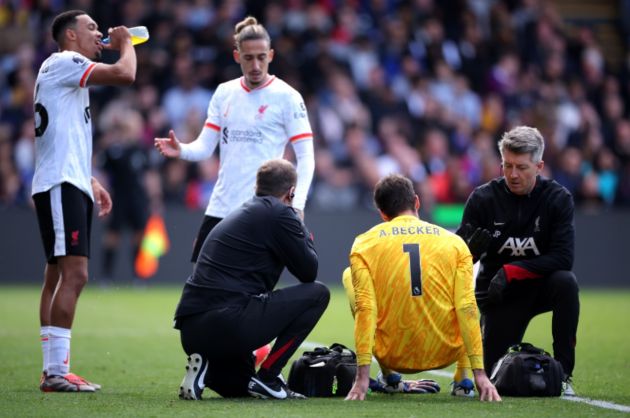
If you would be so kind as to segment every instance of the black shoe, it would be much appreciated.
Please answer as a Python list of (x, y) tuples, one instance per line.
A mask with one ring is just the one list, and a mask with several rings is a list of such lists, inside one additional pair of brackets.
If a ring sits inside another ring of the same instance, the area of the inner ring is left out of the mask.
[(274, 378), (271, 382), (263, 381), (255, 375), (250, 380), (248, 384), (248, 393), (255, 398), (264, 399), (307, 399), (304, 395), (300, 394), (289, 389), (285, 382), (279, 377)]
[(203, 359), (199, 354), (195, 353), (190, 355), (188, 358), (188, 363), (186, 367), (186, 374), (180, 386), (179, 393), (179, 398), (186, 400), (201, 400), (201, 396), (205, 386), (204, 380), (208, 365), (207, 360)]

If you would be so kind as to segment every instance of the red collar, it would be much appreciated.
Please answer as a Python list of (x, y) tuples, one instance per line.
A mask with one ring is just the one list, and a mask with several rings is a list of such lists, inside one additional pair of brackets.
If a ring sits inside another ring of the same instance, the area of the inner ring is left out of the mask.
[(243, 75), (240, 79), (240, 82), (241, 86), (246, 92), (250, 92), (254, 90), (259, 90), (264, 88), (270, 85), (276, 78), (276, 77), (272, 75), (266, 83), (253, 89), (250, 89), (245, 83), (245, 78)]

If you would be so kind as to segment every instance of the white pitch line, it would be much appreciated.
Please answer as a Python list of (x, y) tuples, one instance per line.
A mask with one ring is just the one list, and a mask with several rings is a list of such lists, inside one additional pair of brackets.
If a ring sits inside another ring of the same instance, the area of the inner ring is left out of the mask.
[[(615, 403), (599, 400), (592, 400), (592, 399), (574, 396), (562, 396), (561, 399), (569, 401), (585, 403), (593, 406), (624, 412), (630, 412), (630, 406), (615, 404)], [(426, 372), (427, 373), (443, 377), (452, 377), (452, 372), (448, 372), (443, 370), (431, 370)]]
[(569, 401), (585, 403), (593, 406), (624, 412), (630, 412), (630, 406), (622, 405), (600, 400), (596, 400), (574, 396), (572, 397), (568, 396), (564, 396), (560, 399), (563, 399)]
[[(597, 407), (624, 412), (630, 412), (630, 406), (622, 405), (611, 402), (600, 400), (596, 400), (575, 396), (561, 396), (560, 399), (575, 402), (583, 403)], [(301, 348), (308, 350), (312, 350), (316, 347), (320, 347), (325, 346), (325, 344), (307, 341), (305, 341), (301, 344)], [(425, 372), (427, 373), (442, 377), (452, 377), (454, 373), (443, 370), (430, 370)], [(372, 363), (376, 363), (376, 361), (373, 357)]]

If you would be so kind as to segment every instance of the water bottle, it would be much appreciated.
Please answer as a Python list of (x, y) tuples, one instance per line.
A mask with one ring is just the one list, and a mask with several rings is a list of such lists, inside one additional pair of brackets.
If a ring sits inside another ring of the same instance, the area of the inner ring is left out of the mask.
[[(138, 26), (129, 28), (128, 29), (131, 35), (132, 45), (136, 45), (141, 44), (145, 42), (149, 39), (149, 34), (148, 29), (144, 26)], [(109, 44), (110, 40), (108, 36), (107, 38), (103, 39), (102, 42), (104, 44)]]

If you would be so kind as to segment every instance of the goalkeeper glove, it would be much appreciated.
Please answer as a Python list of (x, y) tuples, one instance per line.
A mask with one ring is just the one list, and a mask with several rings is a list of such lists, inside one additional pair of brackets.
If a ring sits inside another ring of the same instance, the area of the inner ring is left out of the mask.
[(503, 293), (508, 284), (504, 268), (500, 268), (495, 275), (491, 280), (488, 288), (488, 292), (487, 299), (488, 303), (495, 304), (502, 302), (503, 298)]
[(376, 379), (370, 379), (369, 387), (373, 392), (396, 393), (412, 393), (417, 394), (438, 393), (440, 390), (440, 386), (436, 381), (428, 379), (414, 380), (403, 380), (401, 374), (393, 372), (386, 377), (380, 372), (379, 372)]
[(487, 251), (492, 238), (490, 232), (486, 229), (480, 227), (474, 228), (469, 222), (461, 229), (460, 233), (467, 245), (475, 261), (479, 259), (483, 253)]

